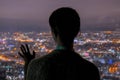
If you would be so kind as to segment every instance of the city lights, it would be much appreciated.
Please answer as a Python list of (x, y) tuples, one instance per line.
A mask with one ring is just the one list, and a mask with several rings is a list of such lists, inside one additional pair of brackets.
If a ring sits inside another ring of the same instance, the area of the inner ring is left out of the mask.
[[(120, 79), (119, 74), (120, 76), (120, 64), (118, 64), (118, 63), (120, 59), (120, 32), (116, 31), (104, 31), (95, 33), (94, 32), (84, 33), (78, 34), (74, 41), (74, 48), (76, 52), (84, 58), (90, 61), (95, 64), (98, 68), (102, 79), (106, 79), (107, 77), (118, 78)], [(49, 53), (54, 49), (56, 48), (55, 42), (54, 41), (50, 32), (36, 33), (38, 32), (17, 32), (13, 33), (7, 32), (6, 33), (0, 32), (0, 68), (1, 68), (0, 72), (4, 73), (7, 75), (3, 75), (8, 79), (6, 80), (10, 80), (13, 78), (17, 79), (15, 80), (23, 79), (24, 77), (24, 67), (23, 69), (24, 64), (24, 60), (18, 55), (18, 51), (20, 50), (20, 45), (23, 44), (28, 44), (32, 52), (33, 49), (36, 53), (36, 58), (39, 57), (41, 57), (48, 54)]]

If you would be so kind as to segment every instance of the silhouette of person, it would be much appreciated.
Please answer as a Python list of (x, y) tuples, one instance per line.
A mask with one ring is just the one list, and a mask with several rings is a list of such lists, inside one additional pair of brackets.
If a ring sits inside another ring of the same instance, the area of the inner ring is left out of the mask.
[[(26, 80), (89, 80), (100, 80), (99, 70), (98, 69), (94, 64), (83, 58), (76, 52), (75, 51), (73, 47), (74, 38), (75, 38), (80, 30), (80, 18), (78, 14), (74, 9), (67, 7), (63, 7), (56, 10), (50, 15), (49, 22), (51, 29), (52, 35), (56, 43), (56, 49), (55, 49), (49, 54), (39, 58), (35, 59), (35, 54), (33, 51), (34, 54), (31, 54), (27, 45), (26, 44), (26, 48), (23, 44), (21, 47), (21, 49), (23, 53), (18, 53), (26, 60), (28, 61), (26, 62), (28, 67), (27, 71)], [(31, 57), (28, 57), (29, 56)]]

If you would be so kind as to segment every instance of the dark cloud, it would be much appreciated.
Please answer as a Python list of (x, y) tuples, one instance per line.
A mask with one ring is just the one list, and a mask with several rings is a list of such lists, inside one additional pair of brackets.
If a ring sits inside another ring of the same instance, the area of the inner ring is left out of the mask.
[[(0, 19), (2, 23), (1, 22), (0, 26), (7, 26), (5, 24), (11, 23), (6, 27), (11, 26), (11, 24), (15, 24), (13, 26), (16, 28), (18, 28), (20, 25), (21, 27), (22, 28), (26, 26), (30, 26), (30, 25), (39, 26), (40, 28), (44, 28), (47, 29), (48, 27), (48, 20), (49, 16), (53, 10), (57, 9), (57, 8), (65, 6), (70, 7), (71, 7), (77, 10), (80, 15), (82, 24), (83, 29), (84, 28), (88, 27), (89, 24), (94, 24), (99, 23), (99, 24), (103, 22), (104, 23), (111, 23), (109, 22), (114, 21), (119, 22), (117, 18), (116, 20), (116, 16), (119, 17), (120, 17), (120, 0), (0, 0)], [(111, 20), (107, 20), (109, 16), (113, 16), (109, 19)], [(29, 29), (33, 30), (33, 26), (30, 27)], [(18, 25), (19, 24), (19, 26), (16, 25), (16, 20)], [(24, 23), (24, 25), (22, 25), (19, 23)], [(13, 22), (9, 22), (9, 21), (13, 20)], [(1, 20), (6, 19), (3, 21)], [(94, 26), (96, 26), (95, 24)], [(6, 20), (8, 21), (5, 21)]]

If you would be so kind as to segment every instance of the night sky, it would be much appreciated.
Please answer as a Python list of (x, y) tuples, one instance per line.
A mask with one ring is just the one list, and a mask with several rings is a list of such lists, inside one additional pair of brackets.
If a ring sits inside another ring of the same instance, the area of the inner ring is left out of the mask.
[(0, 32), (3, 31), (40, 31), (49, 31), (49, 25), (48, 20), (51, 13), (56, 9), (62, 7), (70, 7), (76, 9), (76, 10), (79, 14), (81, 18), (81, 27), (82, 31), (91, 31), (108, 30), (114, 30), (120, 27), (120, 0), (0, 0)]

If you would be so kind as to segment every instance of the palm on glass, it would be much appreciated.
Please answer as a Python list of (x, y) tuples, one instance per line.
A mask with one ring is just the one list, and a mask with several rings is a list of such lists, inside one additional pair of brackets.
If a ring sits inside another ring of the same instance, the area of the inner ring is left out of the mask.
[(32, 55), (27, 44), (23, 45), (21, 45), (20, 50), (22, 51), (17, 53), (24, 59), (26, 65), (27, 64), (31, 61), (31, 60), (35, 58), (35, 51), (33, 51)]

